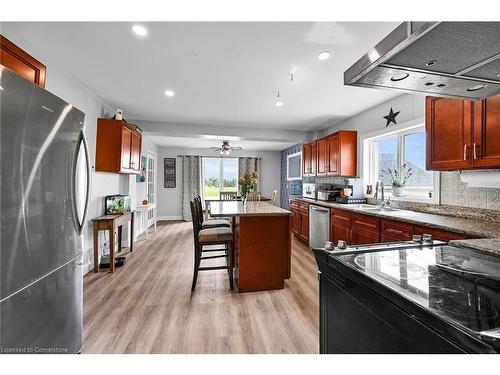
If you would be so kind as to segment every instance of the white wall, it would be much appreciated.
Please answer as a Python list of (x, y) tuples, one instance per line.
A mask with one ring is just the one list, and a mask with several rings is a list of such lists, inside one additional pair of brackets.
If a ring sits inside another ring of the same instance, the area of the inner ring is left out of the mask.
[[(168, 220), (181, 219), (182, 215), (182, 159), (176, 155), (185, 155), (216, 156), (218, 155), (211, 150), (192, 148), (181, 148), (159, 147), (158, 152), (158, 218)], [(269, 197), (271, 196), (273, 190), (280, 190), (280, 151), (248, 151), (242, 150), (231, 153), (231, 157), (261, 157), (260, 188), (263, 195)], [(169, 157), (177, 157), (176, 172), (176, 188), (164, 188), (163, 183), (163, 159)]]
[[(42, 49), (32, 45), (24, 40), (18, 35), (2, 24), (1, 32), (11, 41), (40, 61), (47, 67), (46, 84), (46, 89), (64, 100), (70, 103), (85, 113), (85, 133), (87, 138), (92, 166), (92, 173), (91, 198), (88, 216), (88, 223), (83, 237), (84, 255), (84, 272), (88, 272), (93, 267), (93, 236), (91, 219), (104, 214), (104, 196), (114, 194), (131, 194), (132, 201), (135, 205), (135, 176), (121, 175), (112, 173), (94, 172), (96, 132), (97, 118), (102, 117), (109, 117), (114, 113), (114, 109), (67, 73), (54, 61), (49, 56), (45, 55)], [(143, 154), (149, 147), (156, 151), (156, 147), (150, 143), (143, 145)], [(103, 243), (105, 233), (101, 232), (100, 241)]]

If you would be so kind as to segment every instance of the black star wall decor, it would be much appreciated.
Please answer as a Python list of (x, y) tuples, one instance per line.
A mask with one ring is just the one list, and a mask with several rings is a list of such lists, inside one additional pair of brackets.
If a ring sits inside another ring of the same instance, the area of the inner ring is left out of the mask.
[(391, 106), (390, 112), (389, 114), (383, 117), (387, 121), (386, 126), (387, 127), (389, 126), (391, 122), (395, 124), (396, 124), (396, 117), (400, 112), (401, 111), (395, 112), (393, 110)]

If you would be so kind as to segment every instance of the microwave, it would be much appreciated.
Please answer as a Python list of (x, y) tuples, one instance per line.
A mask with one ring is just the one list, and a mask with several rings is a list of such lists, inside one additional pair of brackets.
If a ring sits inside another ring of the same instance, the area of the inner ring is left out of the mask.
[(105, 197), (105, 215), (114, 214), (123, 214), (130, 211), (130, 195), (110, 195)]
[(316, 184), (312, 183), (303, 183), (302, 188), (302, 196), (308, 198), (312, 199), (316, 199)]

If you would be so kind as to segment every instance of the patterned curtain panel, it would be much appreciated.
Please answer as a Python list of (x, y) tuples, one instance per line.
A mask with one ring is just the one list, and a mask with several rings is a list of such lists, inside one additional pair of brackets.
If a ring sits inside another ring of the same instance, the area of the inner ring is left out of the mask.
[(250, 157), (240, 157), (239, 160), (239, 177), (241, 177), (245, 174), (248, 173), (255, 171), (259, 174), (259, 178), (257, 187), (257, 191), (261, 192), (260, 191), (260, 180), (261, 182), (260, 167), (261, 162), (258, 158)]
[(201, 156), (183, 156), (183, 196), (182, 200), (183, 204), (183, 209), (182, 216), (185, 221), (192, 221), (190, 206), (190, 202), (195, 196), (200, 195), (200, 164)]

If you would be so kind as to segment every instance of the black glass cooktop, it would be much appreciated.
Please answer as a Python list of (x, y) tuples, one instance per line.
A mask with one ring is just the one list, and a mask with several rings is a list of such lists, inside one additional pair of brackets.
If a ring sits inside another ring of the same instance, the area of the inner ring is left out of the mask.
[(363, 253), (343, 255), (336, 255), (337, 259), (362, 272), (371, 278), (443, 317), (475, 332), (479, 332), (500, 327), (500, 257), (456, 247), (445, 245), (441, 246)]

